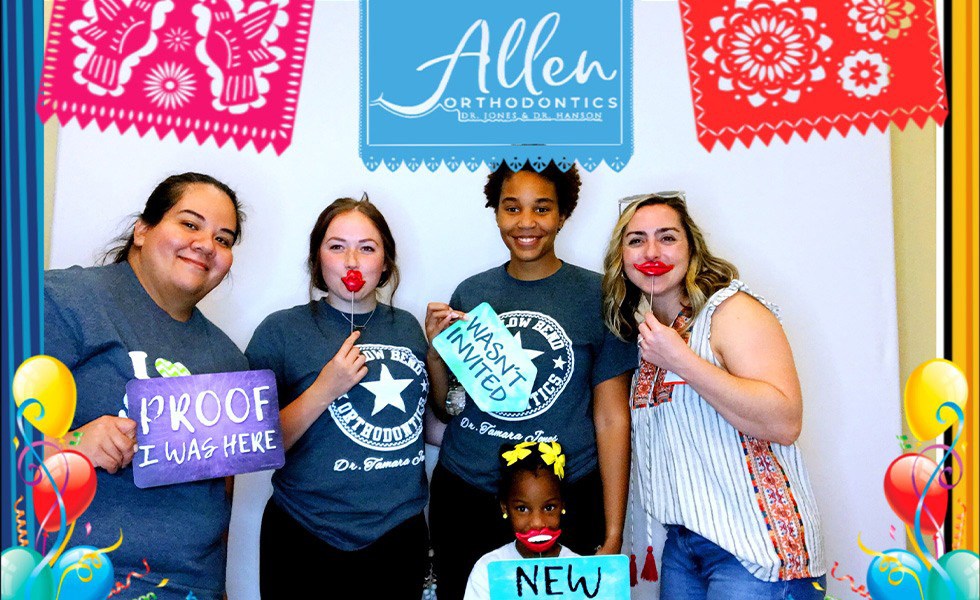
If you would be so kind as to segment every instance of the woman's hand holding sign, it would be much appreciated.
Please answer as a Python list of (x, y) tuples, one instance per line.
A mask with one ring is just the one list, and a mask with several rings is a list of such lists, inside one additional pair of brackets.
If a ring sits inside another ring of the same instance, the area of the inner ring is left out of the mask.
[(432, 345), (432, 340), (459, 319), (465, 320), (465, 313), (455, 310), (445, 303), (439, 302), (429, 302), (427, 307), (424, 325), (426, 335), (429, 345), (426, 360), (430, 385), (430, 397), (439, 419), (447, 423), (450, 417), (446, 409), (446, 399), (449, 387), (449, 375), (447, 367), (439, 354)]
[(431, 346), (432, 340), (439, 334), (459, 319), (465, 320), (465, 313), (455, 310), (445, 303), (437, 302), (430, 302), (427, 306), (425, 321), (425, 331), (427, 339), (430, 345), (430, 354), (438, 358), (438, 354), (433, 352)]
[(85, 455), (91, 461), (94, 466), (103, 468), (110, 473), (114, 473), (130, 464), (136, 450), (136, 422), (131, 419), (109, 415), (104, 415), (78, 428), (68, 436), (74, 435), (78, 440), (74, 448)]

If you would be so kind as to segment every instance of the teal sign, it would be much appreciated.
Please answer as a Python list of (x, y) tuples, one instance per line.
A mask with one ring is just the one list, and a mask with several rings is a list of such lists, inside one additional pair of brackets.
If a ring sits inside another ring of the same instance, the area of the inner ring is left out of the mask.
[(489, 304), (483, 303), (467, 313), (466, 320), (459, 320), (436, 337), (432, 344), (480, 410), (491, 413), (521, 412), (527, 409), (537, 370), (529, 357)]
[(560, 596), (562, 600), (630, 600), (630, 586), (629, 561), (625, 555), (607, 555), (601, 556), (512, 560), (493, 562), (488, 565), (490, 600), (525, 600)]

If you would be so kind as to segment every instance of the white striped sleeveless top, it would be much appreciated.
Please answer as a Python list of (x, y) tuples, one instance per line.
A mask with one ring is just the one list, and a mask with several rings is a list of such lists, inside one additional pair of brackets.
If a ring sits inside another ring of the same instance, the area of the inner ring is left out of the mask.
[[(669, 383), (674, 376), (642, 360), (633, 380), (631, 398), (633, 463), (631, 488), (644, 510), (643, 519), (653, 518), (665, 525), (680, 525), (701, 535), (736, 556), (754, 576), (767, 582), (820, 576), (825, 573), (822, 539), (816, 503), (799, 448), (756, 439), (738, 431), (688, 385)], [(710, 347), (710, 322), (716, 307), (740, 290), (752, 296), (778, 316), (778, 309), (747, 289), (741, 281), (734, 279), (728, 287), (715, 293), (695, 319), (688, 342), (695, 353), (712, 364), (720, 366)], [(687, 320), (680, 316), (674, 327), (680, 329)]]

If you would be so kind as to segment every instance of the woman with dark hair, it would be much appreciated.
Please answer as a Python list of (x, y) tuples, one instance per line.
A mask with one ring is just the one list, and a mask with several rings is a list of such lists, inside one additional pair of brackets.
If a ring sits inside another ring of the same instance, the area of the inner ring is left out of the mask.
[[(562, 171), (553, 162), (539, 172), (527, 164), (514, 172), (505, 163), (491, 173), (485, 186), (486, 206), (493, 209), (502, 240), (511, 254), (507, 263), (467, 279), (457, 287), (449, 304), (434, 302), (428, 305), (425, 326), (429, 341), (479, 303), (489, 302), (538, 369), (527, 410), (515, 413), (487, 413), (468, 400), (463, 411), (449, 422), (432, 479), (430, 514), (439, 600), (457, 600), (463, 596), (468, 572), (482, 555), (506, 542), (514, 533), (501, 518), (496, 493), (497, 450), (502, 437), (516, 442), (549, 442), (559, 438), (568, 451), (565, 544), (579, 554), (620, 552), (628, 481), (629, 440), (628, 381), (635, 364), (633, 348), (617, 339), (604, 327), (601, 316), (600, 275), (558, 259), (554, 240), (577, 204), (581, 180), (575, 167)], [(449, 387), (449, 373), (436, 352), (429, 347), (434, 399), (440, 409)], [(465, 535), (460, 536), (460, 523), (466, 523)]]
[(668, 528), (661, 569), (662, 599), (823, 598), (825, 572), (820, 525), (811, 486), (799, 451), (794, 444), (802, 427), (802, 396), (792, 353), (774, 306), (750, 291), (738, 278), (738, 271), (732, 264), (711, 254), (679, 191), (639, 196), (625, 207), (614, 229), (604, 263), (603, 304), (607, 326), (624, 340), (639, 344), (641, 359), (632, 387), (633, 489), (643, 509), (635, 512), (647, 525), (638, 529), (652, 532), (654, 518)]
[(425, 363), (427, 343), (419, 323), (410, 313), (378, 302), (378, 287), (389, 285), (392, 296), (398, 283), (395, 240), (382, 214), (371, 201), (342, 198), (323, 209), (310, 235), (308, 262), (311, 290), (326, 293), (324, 298), (271, 314), (258, 326), (246, 351), (252, 369), (271, 369), (276, 375), (286, 456), (285, 466), (272, 475), (273, 493), (263, 516), (260, 546), (260, 585), (263, 599), (293, 597), (299, 593), (322, 594), (324, 587), (343, 581), (362, 586), (366, 598), (421, 598), (427, 563), (427, 529), (422, 511), (427, 500), (422, 425), (429, 387)]
[[(75, 441), (73, 448), (85, 454), (97, 469), (98, 493), (84, 515), (93, 526), (84, 543), (104, 549), (118, 542), (120, 525), (125, 531), (124, 543), (110, 555), (117, 581), (132, 579), (127, 592), (136, 596), (152, 592), (160, 599), (184, 600), (191, 592), (198, 598), (222, 599), (224, 591), (226, 551), (224, 539), (230, 519), (230, 504), (223, 478), (144, 489), (135, 488), (130, 464), (134, 456), (136, 423), (130, 417), (124, 388), (131, 378), (238, 371), (248, 369), (246, 360), (236, 345), (195, 307), (226, 276), (233, 262), (232, 247), (240, 238), (243, 218), (235, 192), (209, 175), (186, 173), (169, 177), (155, 188), (121, 246), (109, 254), (114, 263), (100, 267), (53, 270), (45, 272), (45, 353), (59, 359), (72, 371), (77, 387), (77, 406), (68, 439)], [(142, 574), (137, 580), (127, 576), (134, 572)], [(168, 578), (165, 588), (156, 586)]]

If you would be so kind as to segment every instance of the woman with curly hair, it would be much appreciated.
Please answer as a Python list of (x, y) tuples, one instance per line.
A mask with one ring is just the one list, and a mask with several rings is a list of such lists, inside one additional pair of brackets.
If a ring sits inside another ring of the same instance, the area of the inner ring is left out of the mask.
[(507, 263), (466, 279), (456, 289), (449, 304), (434, 302), (428, 305), (425, 326), (430, 345), (429, 358), (434, 399), (441, 405), (446, 396), (449, 374), (430, 341), (463, 314), (485, 301), (495, 310), (538, 369), (527, 410), (511, 413), (485, 413), (471, 401), (448, 424), (431, 485), (430, 524), (440, 600), (457, 600), (463, 596), (467, 575), (480, 557), (514, 537), (511, 528), (503, 521), (496, 495), (497, 450), (502, 439), (517, 443), (561, 440), (568, 451), (566, 508), (567, 546), (580, 554), (620, 552), (628, 482), (629, 436), (628, 383), (635, 361), (633, 350), (606, 330), (601, 319), (600, 275), (558, 259), (554, 240), (577, 204), (581, 180), (574, 166), (565, 172), (552, 163), (538, 172), (527, 163), (514, 172), (505, 163), (491, 173), (485, 186), (486, 206), (492, 209), (502, 240), (511, 253)]

